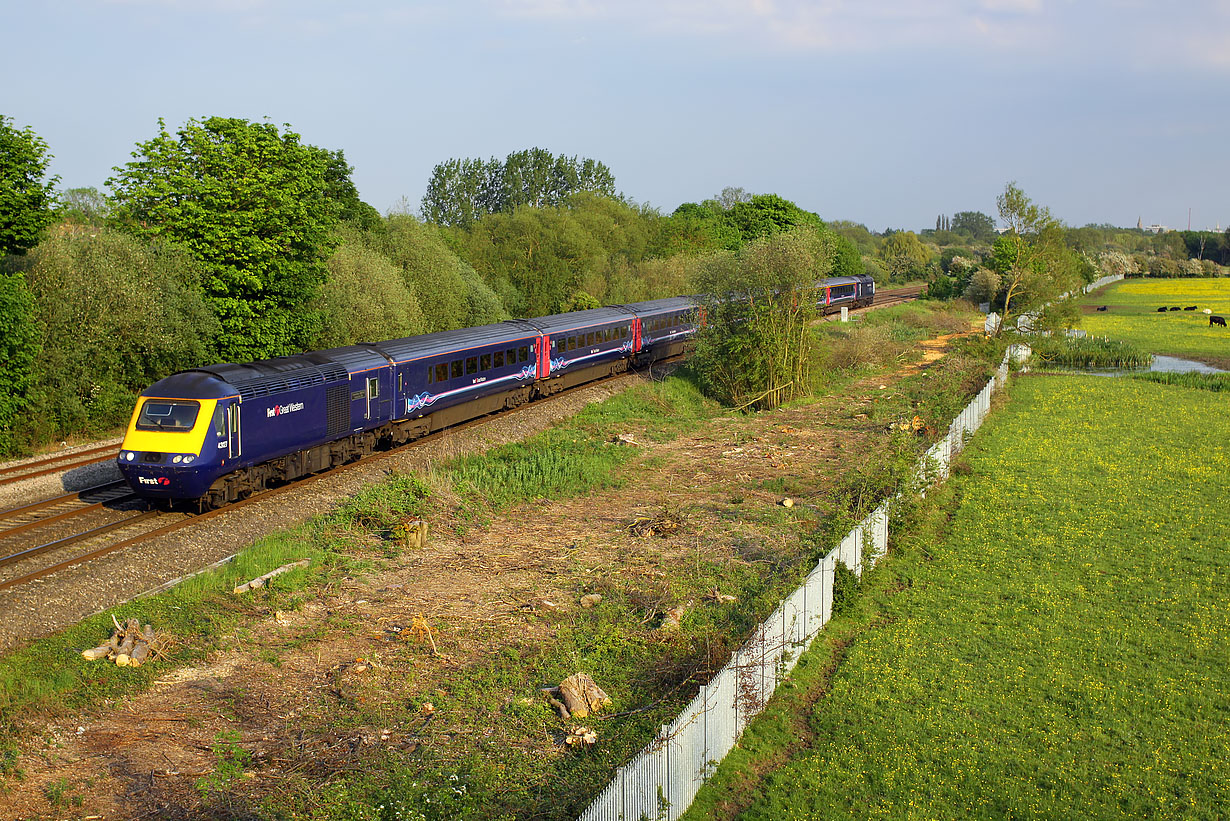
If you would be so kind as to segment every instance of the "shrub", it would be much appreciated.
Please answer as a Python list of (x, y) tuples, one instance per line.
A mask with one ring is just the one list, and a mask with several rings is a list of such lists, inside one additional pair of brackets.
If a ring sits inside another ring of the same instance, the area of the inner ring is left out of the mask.
[(323, 322), (321, 334), (316, 343), (320, 347), (334, 347), (425, 333), (426, 324), (416, 296), (406, 285), (397, 266), (377, 252), (361, 245), (347, 244), (338, 249), (328, 261), (328, 278), (312, 307), (322, 315)]
[(18, 431), (30, 443), (74, 433), (104, 434), (127, 421), (137, 392), (162, 377), (208, 360), (219, 330), (219, 323), (204, 303), (198, 284), (201, 267), (187, 253), (166, 244), (148, 244), (114, 231), (65, 227), (30, 252), (33, 263), (27, 275), (43, 340), (35, 365), (36, 383), (31, 392), (30, 411), (21, 418)]

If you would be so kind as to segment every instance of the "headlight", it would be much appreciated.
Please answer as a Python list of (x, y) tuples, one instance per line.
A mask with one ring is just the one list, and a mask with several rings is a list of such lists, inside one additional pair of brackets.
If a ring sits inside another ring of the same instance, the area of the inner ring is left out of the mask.
[(184, 464), (190, 463), (195, 460), (195, 455), (187, 455), (183, 457)]
[(180, 463), (184, 458), (182, 455), (177, 455), (173, 457), (172, 462), (176, 464)]
[(131, 461), (130, 462), (134, 460), (136, 455), (134, 452), (128, 452), (125, 457), (127, 461)]

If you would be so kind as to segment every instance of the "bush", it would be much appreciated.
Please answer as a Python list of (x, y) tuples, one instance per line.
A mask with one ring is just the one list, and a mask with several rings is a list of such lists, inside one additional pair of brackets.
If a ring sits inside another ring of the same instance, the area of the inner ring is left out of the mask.
[(806, 225), (747, 244), (738, 255), (719, 255), (708, 259), (700, 271), (698, 287), (706, 296), (707, 323), (698, 336), (693, 366), (706, 392), (723, 403), (769, 409), (809, 392), (817, 353), (815, 335), (809, 327), (816, 314), (816, 282), (831, 269), (833, 257), (831, 237)]
[(30, 410), (19, 420), (16, 431), (29, 445), (76, 433), (107, 434), (128, 420), (137, 393), (159, 378), (209, 360), (220, 326), (202, 299), (198, 283), (201, 267), (188, 254), (171, 246), (145, 243), (114, 231), (64, 227), (32, 251), (28, 279), (43, 340), (34, 365), (36, 383), (31, 392)]
[(317, 347), (333, 347), (353, 344), (357, 342), (372, 342), (426, 332), (426, 323), (415, 294), (407, 287), (398, 267), (381, 254), (361, 245), (349, 244), (342, 246), (327, 262), (328, 278), (312, 307), (321, 314), (323, 321), (322, 332), (316, 341)]
[(0, 454), (14, 453), (13, 425), (26, 406), (28, 393), (34, 381), (34, 365), (41, 343), (35, 320), (35, 300), (23, 275), (19, 273), (11, 275), (0, 275)]

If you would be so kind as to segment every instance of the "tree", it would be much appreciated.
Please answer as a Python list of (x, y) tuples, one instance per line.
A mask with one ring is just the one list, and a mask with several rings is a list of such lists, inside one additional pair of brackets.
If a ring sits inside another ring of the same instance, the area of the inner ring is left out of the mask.
[(961, 211), (952, 216), (950, 227), (951, 232), (965, 234), (976, 241), (990, 242), (996, 235), (994, 219), (990, 216), (978, 211)]
[(326, 199), (334, 206), (337, 219), (342, 222), (366, 230), (373, 230), (381, 225), (381, 215), (376, 209), (359, 198), (358, 191), (351, 178), (354, 169), (346, 161), (342, 150), (332, 151), (317, 148), (325, 162), (324, 178)]
[(102, 193), (93, 187), (67, 189), (59, 193), (59, 217), (65, 221), (102, 227), (112, 215), (112, 205)]
[(0, 255), (20, 255), (36, 245), (44, 229), (54, 220), (55, 188), (59, 180), (58, 175), (45, 179), (47, 168), (53, 156), (49, 153), (47, 143), (28, 126), (20, 130), (16, 129), (7, 117), (0, 115)]
[(138, 145), (132, 160), (107, 181), (117, 203), (117, 224), (138, 237), (173, 241), (184, 246), (205, 265), (204, 295), (223, 326), (216, 353), (225, 359), (245, 360), (293, 353), (307, 348), (319, 333), (319, 318), (309, 307), (327, 276), (324, 261), (336, 245), (331, 231), (338, 221), (339, 206), (328, 195), (341, 189), (338, 164), (344, 158), (302, 143), (299, 135), (272, 125), (233, 118), (213, 117), (199, 121), (193, 118), (173, 136), (160, 119), (158, 136)]
[(920, 276), (929, 257), (928, 251), (916, 234), (911, 231), (896, 231), (886, 238), (881, 247), (879, 253), (889, 277), (890, 281), (901, 282)]
[(749, 202), (753, 196), (741, 187), (734, 187), (728, 186), (723, 188), (720, 194), (715, 198), (723, 210), (728, 211), (732, 209), (736, 204), (743, 202)]
[(815, 214), (804, 210), (792, 202), (775, 194), (754, 195), (748, 200), (735, 203), (728, 212), (732, 222), (739, 230), (744, 243), (801, 225), (808, 225), (818, 230), (824, 227), (823, 221)]
[(424, 220), (435, 224), (468, 228), (487, 214), (511, 212), (520, 206), (555, 207), (577, 192), (592, 192), (616, 199), (613, 175), (607, 165), (592, 159), (553, 155), (545, 149), (534, 148), (509, 154), (504, 160), (451, 159), (436, 166), (428, 183), (421, 207)]
[(705, 295), (706, 323), (699, 334), (693, 364), (706, 391), (726, 404), (768, 409), (810, 392), (811, 369), (815, 354), (815, 336), (809, 326), (817, 313), (816, 282), (828, 273), (832, 260), (832, 235), (806, 225), (752, 242), (737, 254), (726, 253), (714, 256), (704, 262), (697, 276), (698, 287)]
[(1080, 267), (1074, 254), (1065, 245), (1062, 224), (1052, 216), (1048, 208), (1034, 204), (1013, 181), (997, 199), (999, 214), (1009, 230), (996, 240), (992, 248), (991, 265), (1000, 276), (1000, 287), (1004, 295), (1001, 328), (1005, 325), (1015, 305), (1019, 314), (1077, 286), (1080, 278)]
[(692, 255), (706, 254), (719, 250), (737, 250), (742, 244), (741, 234), (725, 212), (715, 210), (704, 205), (693, 203), (682, 203), (662, 224), (655, 248), (659, 256)]

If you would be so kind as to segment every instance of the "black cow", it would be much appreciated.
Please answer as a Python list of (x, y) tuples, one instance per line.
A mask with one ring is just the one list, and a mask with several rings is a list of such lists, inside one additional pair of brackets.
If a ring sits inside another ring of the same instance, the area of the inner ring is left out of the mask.
[(1197, 310), (1198, 306), (1194, 305), (1192, 306), (1188, 306), (1183, 308), (1184, 311), (1193, 311)]
[(1210, 315), (1209, 323), (1210, 327), (1216, 326), (1227, 327), (1227, 324), (1225, 318), (1215, 315)]
[(1156, 312), (1163, 313), (1167, 311), (1167, 307), (1159, 307)]
[(1098, 307), (1097, 306), (1096, 311), (1100, 312), (1104, 312), (1108, 310), (1108, 306), (1104, 305), (1102, 306)]
[(1169, 308), (1169, 311), (1177, 311), (1181, 310), (1179, 306), (1174, 306)]

